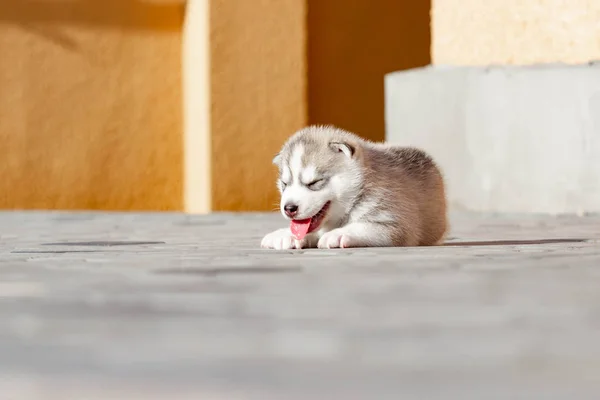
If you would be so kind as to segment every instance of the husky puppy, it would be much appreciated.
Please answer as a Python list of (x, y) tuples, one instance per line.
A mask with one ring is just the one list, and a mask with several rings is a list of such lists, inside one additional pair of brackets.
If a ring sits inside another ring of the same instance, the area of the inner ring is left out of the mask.
[(290, 227), (277, 230), (265, 236), (261, 244), (262, 248), (285, 249), (296, 249), (312, 247), (327, 248), (413, 246), (428, 246), (442, 243), (447, 229), (447, 215), (444, 182), (440, 171), (430, 156), (420, 149), (369, 142), (349, 132), (330, 126), (310, 126), (299, 131), (290, 137), (272, 161), (279, 169), (278, 187), (281, 194), (280, 209), (284, 217), (290, 221)]

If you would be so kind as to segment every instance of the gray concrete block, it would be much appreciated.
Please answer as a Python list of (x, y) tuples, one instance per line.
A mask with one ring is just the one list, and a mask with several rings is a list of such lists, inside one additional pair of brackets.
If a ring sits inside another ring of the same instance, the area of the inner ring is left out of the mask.
[(566, 213), (600, 212), (600, 65), (592, 63), (578, 66), (558, 65), (531, 66), (457, 67), (433, 66), (390, 74), (385, 77), (386, 138), (389, 143), (417, 146), (429, 151), (437, 160), (444, 172), (448, 186), (448, 198), (453, 207), (472, 211)]

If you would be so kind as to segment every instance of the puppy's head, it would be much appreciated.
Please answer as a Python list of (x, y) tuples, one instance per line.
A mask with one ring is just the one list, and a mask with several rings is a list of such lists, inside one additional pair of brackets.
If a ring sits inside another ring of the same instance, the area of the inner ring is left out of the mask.
[(280, 209), (284, 217), (290, 220), (302, 220), (313, 219), (311, 231), (316, 230), (325, 221), (332, 218), (341, 218), (347, 213), (362, 184), (362, 177), (360, 163), (360, 140), (353, 135), (335, 128), (327, 127), (309, 127), (298, 132), (287, 141), (280, 152), (273, 160), (279, 169), (278, 187), (281, 194)]

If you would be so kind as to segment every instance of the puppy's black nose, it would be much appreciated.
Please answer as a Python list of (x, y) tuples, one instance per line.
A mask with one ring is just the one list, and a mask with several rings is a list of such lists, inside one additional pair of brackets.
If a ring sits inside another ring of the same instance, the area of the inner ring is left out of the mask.
[(295, 216), (296, 215), (298, 210), (298, 206), (294, 204), (286, 204), (284, 207), (285, 214), (289, 217), (291, 218)]

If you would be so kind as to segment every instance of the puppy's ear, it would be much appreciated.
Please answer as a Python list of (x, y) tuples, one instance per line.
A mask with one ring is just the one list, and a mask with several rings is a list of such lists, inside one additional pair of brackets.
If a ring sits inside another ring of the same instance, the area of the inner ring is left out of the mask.
[(281, 162), (281, 154), (279, 153), (272, 159), (272, 163), (277, 166), (280, 166)]
[(332, 142), (328, 144), (332, 150), (336, 152), (340, 152), (344, 154), (345, 156), (351, 159), (355, 155), (356, 149), (352, 144), (345, 142)]

